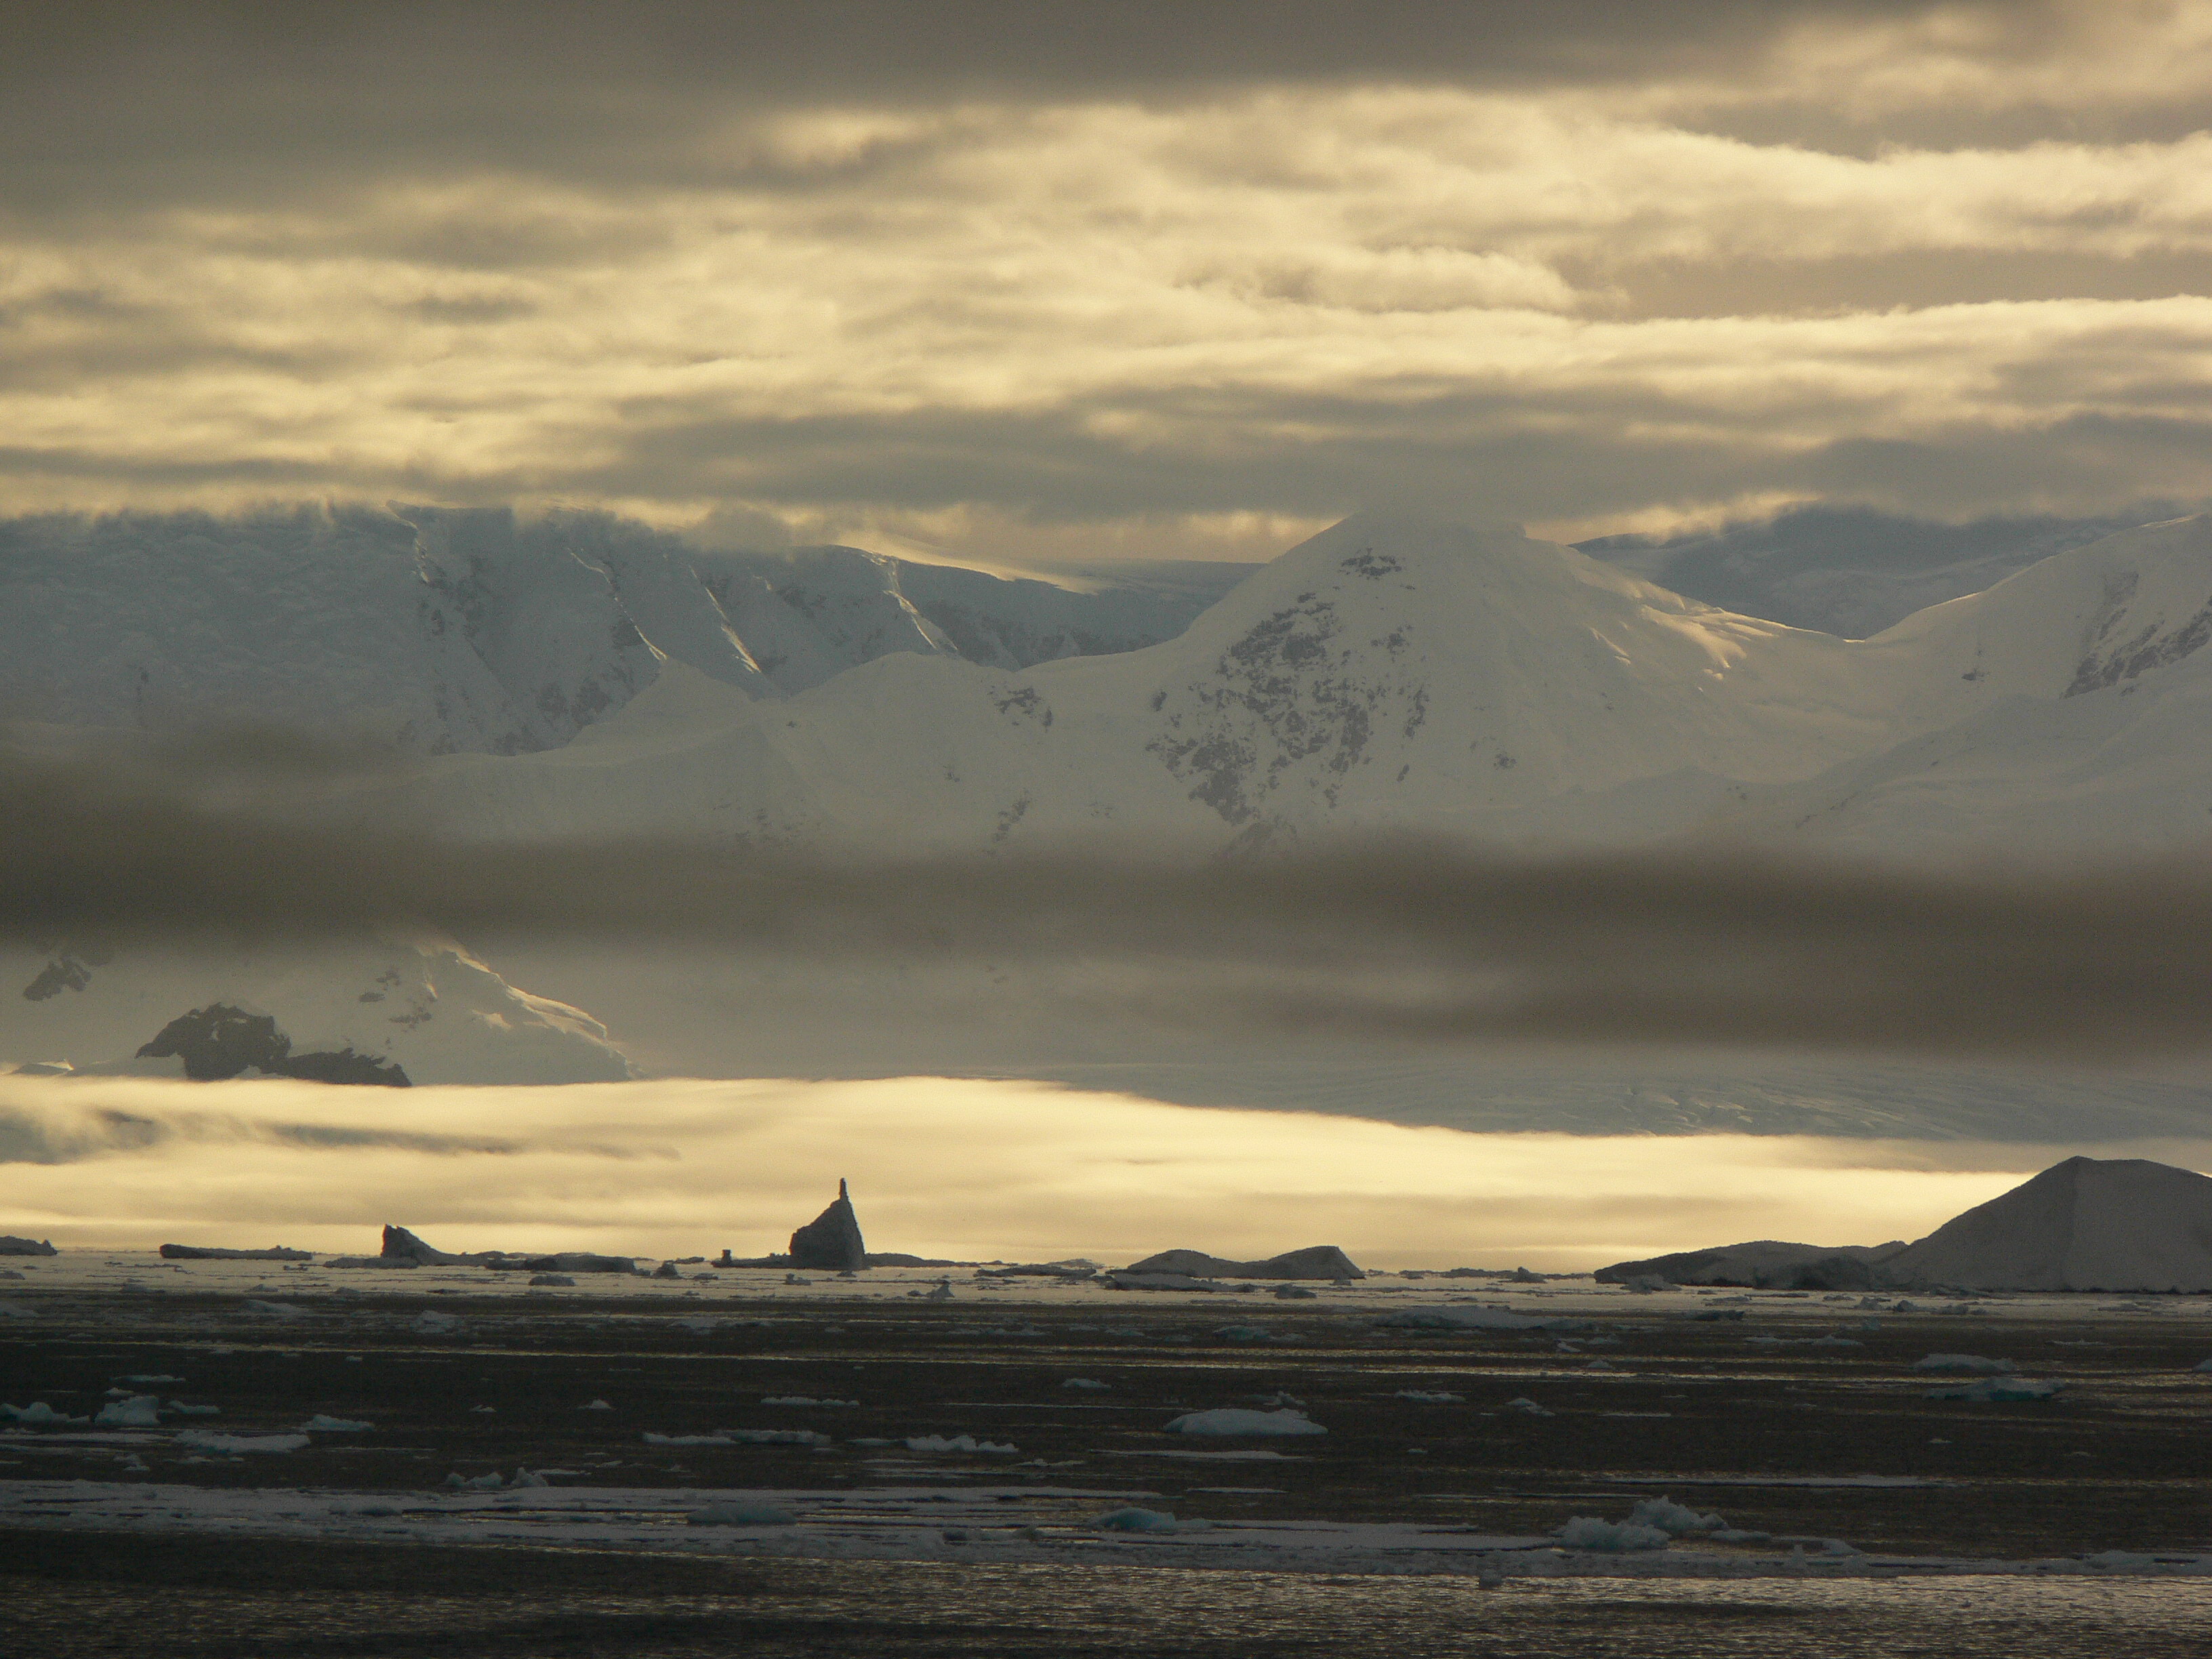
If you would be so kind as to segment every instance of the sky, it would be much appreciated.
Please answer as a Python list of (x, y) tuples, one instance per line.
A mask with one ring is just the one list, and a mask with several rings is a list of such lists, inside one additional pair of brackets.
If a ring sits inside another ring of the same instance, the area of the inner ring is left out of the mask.
[(2210, 1150), (2203, 1140), (2076, 1146), (1755, 1136), (1633, 1137), (1474, 1133), (1300, 1113), (1194, 1109), (1030, 1083), (928, 1079), (844, 1082), (681, 1080), (559, 1088), (340, 1090), (280, 1079), (223, 1084), (0, 1077), (0, 1232), (50, 1238), (59, 1247), (149, 1248), (167, 1242), (375, 1254), (383, 1224), (409, 1224), (441, 1249), (584, 1249), (665, 1257), (776, 1250), (848, 1180), (870, 1249), (969, 1260), (1087, 1258), (1120, 1266), (1167, 1248), (1196, 1248), (1243, 1260), (1333, 1242), (1368, 1267), (1515, 1267), (1565, 1272), (1735, 1240), (1777, 1237), (1838, 1245), (1917, 1238), (2071, 1152), (2156, 1158), (2201, 1168)]
[(1737, 0), (1560, 3), (896, 3), (343, 6), (52, 6), (11, 20), (0, 88), (0, 514), (319, 499), (599, 506), (753, 541), (840, 539), (1010, 561), (1122, 556), (1261, 557), (1363, 505), (1514, 519), (1559, 537), (1674, 530), (1817, 501), (1950, 520), (1994, 513), (2098, 514), (2212, 495), (2212, 3)]

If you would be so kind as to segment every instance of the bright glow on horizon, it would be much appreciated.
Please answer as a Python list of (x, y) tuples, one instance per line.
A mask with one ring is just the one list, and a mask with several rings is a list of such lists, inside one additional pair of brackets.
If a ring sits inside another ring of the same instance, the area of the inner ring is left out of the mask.
[(446, 1250), (585, 1249), (653, 1257), (776, 1250), (849, 1179), (872, 1249), (967, 1259), (1042, 1260), (1079, 1255), (1116, 1264), (1175, 1246), (1243, 1258), (1333, 1242), (1370, 1267), (1512, 1266), (1567, 1272), (1650, 1254), (1764, 1237), (1840, 1245), (1915, 1237), (2071, 1152), (2152, 1157), (2201, 1168), (2212, 1162), (2212, 1142), (2106, 1148), (1755, 1136), (1585, 1137), (1547, 1133), (1480, 1134), (1318, 1115), (1189, 1108), (1027, 1083), (919, 1079), (851, 1082), (674, 1080), (556, 1088), (346, 1090), (277, 1080), (225, 1084), (0, 1078), (0, 1229), (70, 1245), (143, 1249), (164, 1242), (374, 1253), (381, 1224), (407, 1224)]

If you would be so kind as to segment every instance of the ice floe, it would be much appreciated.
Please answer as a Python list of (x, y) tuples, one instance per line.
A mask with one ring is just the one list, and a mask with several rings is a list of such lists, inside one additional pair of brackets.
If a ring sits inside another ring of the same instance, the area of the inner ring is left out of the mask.
[(1217, 1408), (1183, 1414), (1170, 1420), (1165, 1426), (1166, 1432), (1205, 1436), (1257, 1436), (1280, 1437), (1326, 1435), (1327, 1428), (1310, 1420), (1302, 1411), (1288, 1408), (1263, 1412), (1241, 1408)]

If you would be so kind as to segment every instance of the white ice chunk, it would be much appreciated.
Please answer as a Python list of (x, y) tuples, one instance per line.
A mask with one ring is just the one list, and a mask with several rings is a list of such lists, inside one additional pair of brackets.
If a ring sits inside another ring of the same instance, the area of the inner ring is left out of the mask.
[(2065, 1387), (2062, 1381), (2038, 1380), (2007, 1376), (1995, 1376), (1968, 1384), (1926, 1389), (1924, 1397), (1933, 1400), (1963, 1401), (1982, 1402), (2008, 1402), (2042, 1400), (2054, 1396)]
[(1131, 1506), (1115, 1510), (1099, 1516), (1092, 1524), (1101, 1530), (1143, 1533), (1158, 1532), (1170, 1533), (1181, 1529), (1173, 1514)]
[(918, 1452), (960, 1452), (996, 1455), (1014, 1455), (1018, 1449), (1012, 1444), (976, 1439), (969, 1435), (963, 1434), (954, 1437), (929, 1436), (908, 1437), (903, 1443), (908, 1449)]
[(318, 1413), (301, 1425), (303, 1431), (310, 1432), (360, 1432), (371, 1431), (374, 1425), (368, 1422), (339, 1418)]
[(232, 1454), (291, 1452), (305, 1448), (313, 1443), (306, 1433), (252, 1435), (229, 1435), (187, 1429), (176, 1435), (175, 1443), (181, 1448)]
[(25, 1407), (0, 1404), (0, 1414), (18, 1423), (33, 1426), (84, 1425), (89, 1419), (82, 1416), (72, 1416), (57, 1411), (46, 1402), (37, 1401)]
[(1911, 1368), (1916, 1371), (1972, 1373), (1984, 1375), (2010, 1375), (2016, 1371), (2016, 1364), (2008, 1359), (1961, 1353), (1929, 1353), (1914, 1363)]
[(1674, 1536), (1693, 1532), (1717, 1532), (1726, 1528), (1726, 1522), (1719, 1514), (1700, 1514), (1692, 1509), (1676, 1504), (1665, 1496), (1638, 1502), (1632, 1508), (1627, 1519), (1631, 1524), (1656, 1528)]
[(95, 1426), (118, 1428), (152, 1428), (159, 1426), (160, 1401), (156, 1396), (137, 1395), (111, 1403), (101, 1409), (94, 1419)]
[(1612, 1522), (1596, 1517), (1581, 1516), (1571, 1518), (1553, 1534), (1564, 1548), (1611, 1553), (1663, 1549), (1670, 1541), (1670, 1534), (1657, 1528), (1630, 1522)]
[(685, 1515), (686, 1523), (694, 1526), (720, 1526), (748, 1527), (796, 1525), (798, 1517), (786, 1510), (765, 1502), (739, 1500), (711, 1504)]
[(1164, 1425), (1167, 1432), (1191, 1435), (1221, 1436), (1305, 1436), (1327, 1434), (1326, 1427), (1312, 1422), (1303, 1412), (1289, 1408), (1264, 1412), (1237, 1408), (1218, 1408), (1180, 1415)]

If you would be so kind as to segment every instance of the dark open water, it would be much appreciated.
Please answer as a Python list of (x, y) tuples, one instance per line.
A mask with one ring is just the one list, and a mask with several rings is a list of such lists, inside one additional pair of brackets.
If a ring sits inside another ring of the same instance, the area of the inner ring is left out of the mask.
[(16, 1659), (659, 1659), (727, 1655), (963, 1656), (963, 1659), (1083, 1659), (1108, 1655), (1204, 1659), (1311, 1656), (1349, 1659), (1512, 1655), (1516, 1659), (1917, 1659), (2199, 1658), (2212, 1652), (2212, 1581), (2009, 1578), (1820, 1583), (1516, 1581), (1488, 1591), (1463, 1578), (1326, 1577), (1114, 1567), (780, 1563), (681, 1588), (649, 1569), (625, 1589), (622, 1561), (547, 1563), (540, 1586), (526, 1588), (501, 1570), (472, 1589), (466, 1562), (450, 1562), (419, 1589), (389, 1582), (335, 1583), (325, 1571), (291, 1583), (284, 1559), (270, 1559), (265, 1583), (252, 1583), (253, 1542), (240, 1540), (227, 1585), (103, 1583), (80, 1573), (0, 1579), (0, 1654)]

